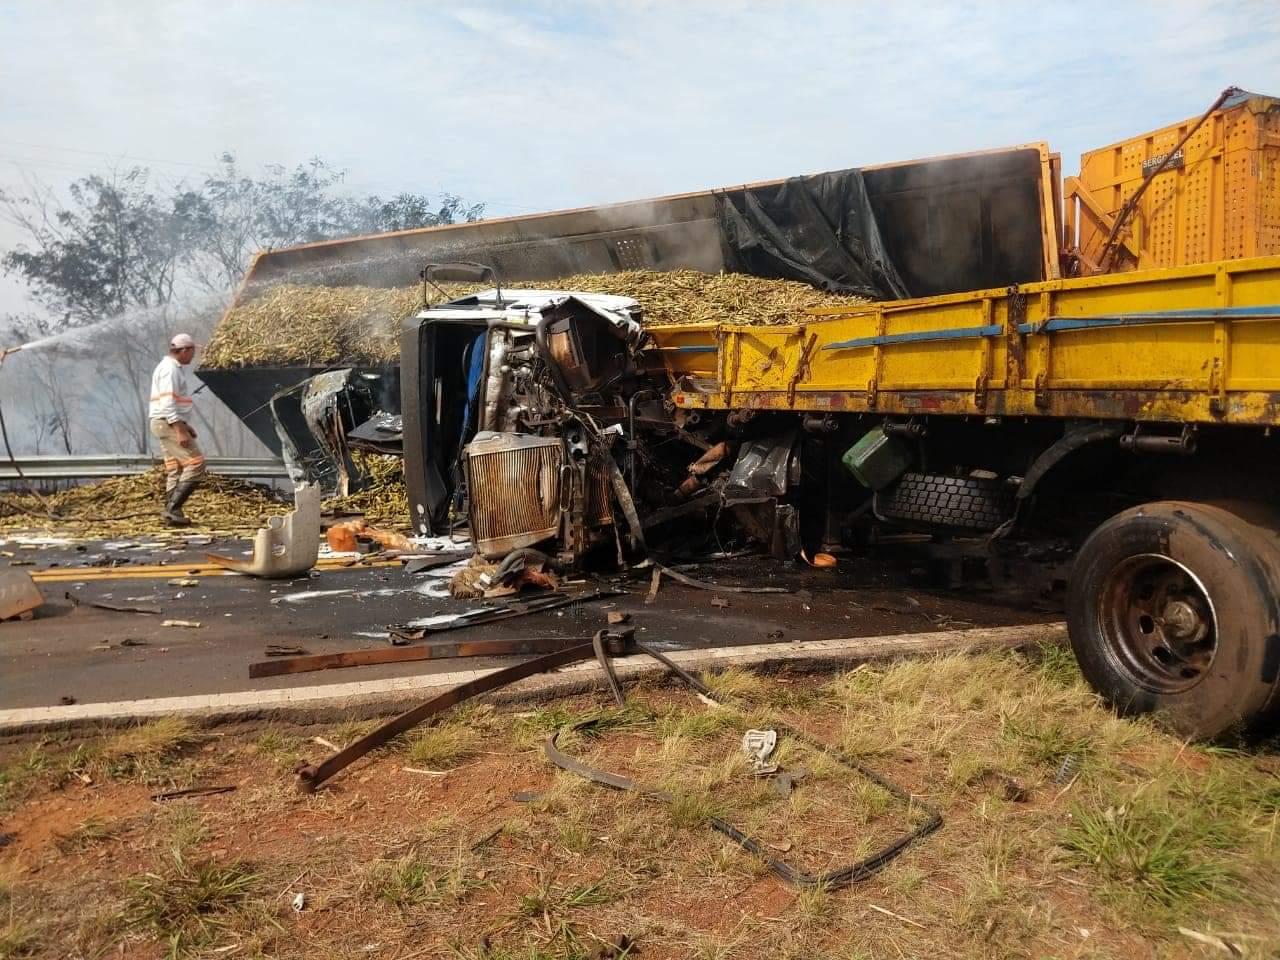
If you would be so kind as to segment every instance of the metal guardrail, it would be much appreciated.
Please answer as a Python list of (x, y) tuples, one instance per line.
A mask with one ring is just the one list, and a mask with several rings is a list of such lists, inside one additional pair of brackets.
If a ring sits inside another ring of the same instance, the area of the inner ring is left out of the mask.
[[(159, 465), (160, 461), (148, 455), (66, 455), (60, 456), (20, 456), (15, 459), (24, 476), (30, 479), (86, 479), (116, 477), (144, 473)], [(221, 476), (243, 478), (287, 478), (288, 474), (283, 461), (273, 458), (208, 457), (206, 462), (210, 473)], [(0, 454), (0, 481), (19, 479), (19, 474), (12, 462)]]

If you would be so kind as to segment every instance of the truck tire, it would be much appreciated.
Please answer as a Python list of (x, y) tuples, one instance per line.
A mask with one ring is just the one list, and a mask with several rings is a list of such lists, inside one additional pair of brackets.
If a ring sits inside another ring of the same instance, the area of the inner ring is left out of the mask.
[(881, 519), (926, 528), (944, 528), (973, 531), (988, 531), (996, 529), (1013, 513), (1014, 490), (997, 479), (905, 473), (895, 485), (875, 494), (875, 515)]
[(1180, 733), (1194, 738), (1213, 738), (1229, 730), (1251, 727), (1275, 710), (1280, 682), (1280, 539), (1271, 527), (1249, 522), (1235, 512), (1204, 504), (1169, 501), (1143, 505), (1112, 517), (1091, 534), (1076, 555), (1068, 585), (1067, 612), (1070, 641), (1083, 675), (1096, 691), (1123, 715), (1155, 713)]

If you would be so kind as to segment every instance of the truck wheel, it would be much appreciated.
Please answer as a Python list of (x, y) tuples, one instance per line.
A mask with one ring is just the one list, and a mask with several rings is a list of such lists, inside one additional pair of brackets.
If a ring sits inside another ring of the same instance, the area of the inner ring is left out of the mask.
[(1280, 543), (1274, 531), (1219, 507), (1173, 501), (1153, 503), (1130, 509), (1106, 521), (1089, 536), (1076, 557), (1068, 586), (1067, 611), (1071, 645), (1084, 676), (1101, 695), (1123, 714), (1160, 713), (1179, 733), (1209, 739), (1234, 727), (1252, 724), (1274, 708), (1280, 674)]
[(928, 528), (947, 528), (975, 531), (995, 530), (1012, 514), (1015, 491), (997, 479), (907, 473), (891, 488), (875, 493), (875, 515), (881, 519)]

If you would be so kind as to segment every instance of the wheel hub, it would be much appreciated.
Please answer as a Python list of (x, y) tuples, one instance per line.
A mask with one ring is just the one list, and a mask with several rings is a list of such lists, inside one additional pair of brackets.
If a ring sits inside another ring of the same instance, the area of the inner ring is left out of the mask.
[(1189, 689), (1201, 680), (1213, 659), (1217, 646), (1216, 616), (1206, 591), (1192, 572), (1177, 561), (1161, 555), (1142, 555), (1128, 558), (1112, 571), (1101, 594), (1102, 623), (1110, 653), (1138, 684), (1163, 694)]

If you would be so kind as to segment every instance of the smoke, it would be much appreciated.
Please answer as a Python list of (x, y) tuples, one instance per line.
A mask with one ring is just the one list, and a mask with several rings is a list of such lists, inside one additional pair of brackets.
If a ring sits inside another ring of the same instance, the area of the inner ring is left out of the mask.
[[(0, 367), (0, 385), (15, 449), (25, 453), (144, 453), (150, 445), (147, 405), (151, 373), (174, 333), (185, 332), (204, 343), (216, 324), (230, 295), (194, 293), (180, 296), (164, 306), (128, 310), (91, 324), (70, 328), (28, 341)], [(209, 391), (201, 391), (195, 409), (208, 454), (238, 456), (267, 455), (267, 451)]]

